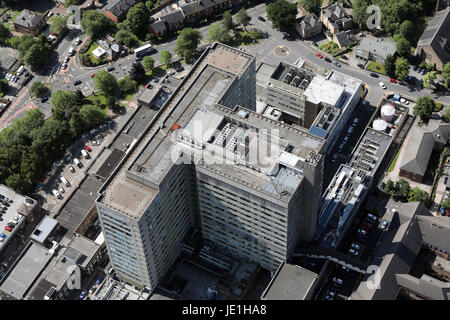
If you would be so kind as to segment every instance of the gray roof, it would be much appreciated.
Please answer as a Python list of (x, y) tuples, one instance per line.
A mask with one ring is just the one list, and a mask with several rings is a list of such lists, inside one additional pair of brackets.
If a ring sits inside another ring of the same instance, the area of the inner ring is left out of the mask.
[(349, 32), (343, 31), (340, 32), (335, 34), (337, 40), (340, 46), (343, 47), (348, 46), (354, 43), (356, 40), (355, 36)]
[(164, 22), (164, 21), (159, 20), (155, 22), (150, 25), (154, 30), (158, 32), (162, 32), (162, 31), (166, 30), (166, 26)]
[(307, 299), (315, 283), (318, 278), (318, 274), (298, 266), (285, 263), (282, 264), (272, 279), (264, 293), (261, 299), (268, 300), (303, 300)]
[(329, 20), (334, 21), (344, 17), (348, 16), (347, 12), (345, 10), (339, 3), (335, 3), (335, 4), (322, 8), (322, 12), (325, 16), (329, 18)]
[(125, 152), (116, 148), (114, 148), (111, 152), (108, 157), (103, 163), (100, 168), (96, 171), (96, 175), (104, 179), (107, 179), (116, 166), (117, 166), (124, 156)]
[(299, 24), (302, 31), (303, 30), (309, 30), (316, 27), (318, 24), (322, 24), (321, 23), (318, 18), (314, 13), (312, 13), (302, 18)]
[(411, 290), (428, 299), (435, 300), (450, 300), (450, 283), (441, 281), (435, 278), (431, 277), (426, 274), (422, 275), (420, 279), (408, 274), (397, 274), (396, 279), (397, 283), (403, 287), (407, 288)]
[(409, 134), (411, 135), (402, 159), (401, 168), (402, 170), (423, 176), (425, 174), (428, 164), (435, 142), (445, 144), (448, 138), (450, 131), (450, 125), (435, 119), (430, 119), (428, 125), (424, 127), (413, 126), (413, 131)]
[(430, 215), (421, 215), (417, 216), (424, 243), (429, 244), (437, 248), (441, 251), (446, 252), (450, 254), (450, 219), (447, 217), (438, 216), (434, 216), (429, 214)]
[[(380, 284), (378, 288), (372, 288), (370, 285), (373, 280), (371, 275), (366, 275), (351, 298), (357, 300), (395, 300), (397, 296), (399, 288), (395, 279), (396, 274), (405, 274), (409, 272), (411, 267), (414, 263), (422, 244), (422, 236), (417, 222), (413, 217), (417, 215), (428, 211), (420, 202), (408, 203), (401, 203), (390, 200), (386, 206), (386, 212), (382, 220), (388, 222), (389, 226), (387, 231), (383, 232), (380, 245), (371, 264), (379, 267)], [(393, 208), (397, 211), (395, 213), (391, 212)]]
[(111, 2), (110, 2), (105, 6), (104, 11), (108, 11), (112, 12), (115, 16), (118, 16), (122, 14), (127, 12), (130, 8), (136, 4), (138, 2), (135, 0), (115, 0)]
[(417, 47), (426, 46), (431, 46), (434, 50), (439, 59), (444, 63), (450, 60), (450, 7), (444, 10), (437, 12), (435, 16), (429, 21), (428, 25), (418, 42)]
[(187, 3), (183, 5), (180, 6), (183, 11), (185, 16), (189, 15), (194, 14), (203, 10), (205, 9), (196, 1), (192, 1), (194, 2)]
[(33, 29), (37, 27), (45, 17), (43, 15), (39, 14), (36, 13), (27, 9), (24, 9), (16, 18), (14, 22), (16, 24), (24, 27)]
[(160, 17), (160, 20), (165, 22), (169, 24), (180, 23), (182, 23), (184, 20), (184, 15), (182, 10), (174, 10), (176, 11), (172, 11)]
[(31, 240), (32, 239), (40, 243), (43, 243), (52, 232), (58, 224), (58, 221), (48, 216), (45, 216), (44, 218), (36, 229), (31, 236)]

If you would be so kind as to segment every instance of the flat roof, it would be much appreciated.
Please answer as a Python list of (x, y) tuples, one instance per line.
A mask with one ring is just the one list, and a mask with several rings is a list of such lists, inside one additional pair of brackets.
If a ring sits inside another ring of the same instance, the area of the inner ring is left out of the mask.
[(320, 75), (316, 75), (311, 81), (303, 94), (307, 97), (307, 100), (315, 104), (325, 103), (329, 104), (333, 106), (339, 106), (345, 90), (343, 87), (335, 83)]
[(318, 279), (318, 275), (313, 272), (296, 265), (283, 263), (274, 276), (264, 294), (262, 298), (264, 300), (305, 300), (317, 279)]
[(125, 155), (125, 152), (121, 150), (115, 148), (113, 149), (112, 149), (109, 155), (98, 170), (96, 171), (96, 175), (104, 179), (107, 179), (111, 173)]
[(139, 96), (138, 101), (138, 102), (142, 102), (150, 105), (157, 96), (162, 89), (161, 88), (161, 87), (152, 86), (152, 88), (145, 88), (141, 95)]
[(1, 284), (0, 289), (1, 290), (17, 299), (21, 299), (25, 294), (36, 278), (45, 267), (52, 257), (48, 249), (36, 243), (31, 242), (28, 246), (18, 259), (18, 260), (12, 268), (5, 281)]

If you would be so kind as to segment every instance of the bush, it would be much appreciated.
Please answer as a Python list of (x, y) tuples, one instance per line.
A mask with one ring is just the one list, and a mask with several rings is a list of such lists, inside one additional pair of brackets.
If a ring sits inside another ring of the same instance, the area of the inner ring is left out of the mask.
[(125, 76), (125, 77), (117, 81), (119, 89), (120, 89), (122, 95), (129, 94), (127, 93), (132, 93), (136, 91), (136, 81), (133, 80), (129, 77), (131, 76)]
[(438, 112), (442, 110), (443, 106), (442, 103), (438, 102), (435, 102), (435, 105), (434, 112)]

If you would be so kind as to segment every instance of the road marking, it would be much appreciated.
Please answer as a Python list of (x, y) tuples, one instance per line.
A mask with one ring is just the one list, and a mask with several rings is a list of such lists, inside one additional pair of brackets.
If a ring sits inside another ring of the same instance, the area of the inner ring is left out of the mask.
[(0, 123), (0, 128), (2, 128), (13, 119), (26, 110), (30, 110), (38, 108), (31, 102), (30, 102), (20, 109), (12, 116), (6, 120), (6, 121), (1, 124)]

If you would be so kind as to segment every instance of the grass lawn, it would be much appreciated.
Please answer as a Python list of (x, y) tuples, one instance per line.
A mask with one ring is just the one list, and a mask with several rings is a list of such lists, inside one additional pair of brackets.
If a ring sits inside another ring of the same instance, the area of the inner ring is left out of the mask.
[(9, 10), (9, 12), (11, 15), (11, 16), (8, 23), (5, 23), (5, 28), (6, 26), (9, 30), (10, 29), (17, 16), (20, 12), (20, 11)]
[(233, 37), (233, 42), (235, 46), (248, 46), (253, 44), (257, 44), (262, 37), (262, 35), (259, 31), (253, 30), (248, 30), (247, 32), (245, 31), (240, 31), (236, 32), (234, 39)]
[(97, 104), (93, 101), (97, 100), (100, 106), (105, 113), (106, 114), (108, 110), (108, 108), (106, 105), (106, 97), (102, 96), (104, 95), (97, 94), (93, 94), (85, 98), (86, 101), (89, 101), (89, 103), (94, 105)]
[(386, 75), (386, 72), (384, 68), (384, 65), (378, 62), (372, 61), (371, 61), (368, 66), (367, 69), (381, 74)]
[(335, 54), (339, 52), (340, 50), (339, 46), (335, 43), (330, 41), (330, 42), (325, 43), (319, 46), (319, 50), (320, 49), (328, 53)]
[(394, 168), (396, 164), (397, 158), (398, 160), (399, 152), (401, 150), (398, 150), (388, 169), (387, 168), (386, 172), (391, 172)]
[(167, 72), (165, 70), (170, 68), (164, 65), (155, 68), (151, 70), (146, 72), (146, 76), (153, 77), (158, 77), (163, 75)]
[(99, 47), (99, 46), (95, 41), (90, 47), (84, 54), (90, 61), (93, 65), (99, 65), (105, 63), (109, 62), (108, 61), (106, 53), (104, 55), (101, 59), (97, 59), (92, 53), (95, 49)]

